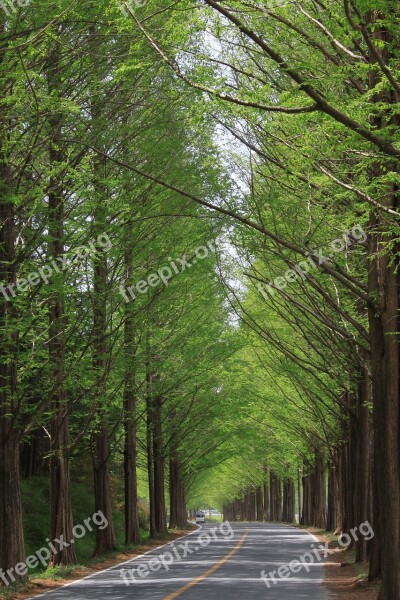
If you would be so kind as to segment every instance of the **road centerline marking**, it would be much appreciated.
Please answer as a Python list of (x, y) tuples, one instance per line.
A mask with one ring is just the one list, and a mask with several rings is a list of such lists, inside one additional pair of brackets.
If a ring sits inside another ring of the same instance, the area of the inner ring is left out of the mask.
[(214, 565), (204, 573), (189, 583), (179, 589), (173, 593), (164, 598), (164, 600), (173, 600), (205, 579), (210, 575), (216, 571), (232, 557), (238, 550), (241, 547), (248, 535), (249, 530), (247, 528), (246, 531), (243, 535), (241, 539), (235, 547), (222, 559)]

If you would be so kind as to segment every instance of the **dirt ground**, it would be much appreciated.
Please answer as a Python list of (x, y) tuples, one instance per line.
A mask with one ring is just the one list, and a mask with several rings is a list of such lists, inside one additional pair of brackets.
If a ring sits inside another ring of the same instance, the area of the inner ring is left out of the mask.
[[(334, 548), (334, 544), (332, 544), (332, 554), (326, 559), (325, 568), (325, 585), (329, 591), (329, 596), (330, 600), (378, 600), (379, 583), (371, 583), (367, 581), (366, 576), (368, 569), (367, 564), (363, 565), (354, 565), (354, 553), (351, 551), (344, 551), (340, 548)], [(329, 539), (314, 530), (313, 532), (323, 544)]]

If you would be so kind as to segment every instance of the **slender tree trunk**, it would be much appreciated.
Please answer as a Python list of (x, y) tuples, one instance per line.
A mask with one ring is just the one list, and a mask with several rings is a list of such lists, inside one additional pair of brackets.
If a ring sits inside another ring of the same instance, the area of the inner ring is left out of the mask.
[(272, 522), (276, 522), (277, 520), (276, 507), (276, 502), (275, 498), (276, 494), (276, 479), (275, 475), (271, 470), (270, 473), (270, 483), (269, 487), (270, 497), (270, 521)]
[(169, 469), (169, 483), (170, 505), (170, 518), (169, 527), (173, 529), (186, 528), (187, 522), (185, 483), (183, 473), (183, 468), (177, 453), (173, 451), (170, 458)]
[(154, 483), (155, 516), (156, 528), (158, 534), (164, 534), (167, 530), (166, 514), (165, 495), (165, 461), (163, 441), (162, 422), (162, 397), (158, 394), (154, 397), (153, 424), (153, 461)]
[[(369, 472), (370, 459), (369, 454), (369, 423), (370, 419), (369, 412), (369, 406), (371, 399), (369, 376), (367, 370), (364, 370), (358, 397), (358, 408), (357, 423), (358, 427), (357, 436), (356, 462), (355, 497), (354, 505), (355, 507), (355, 526), (359, 527), (363, 523), (368, 520), (371, 521), (372, 517), (369, 513), (369, 497), (370, 493), (369, 482), (370, 481)], [(364, 536), (358, 536), (356, 543), (356, 562), (363, 562), (367, 560), (367, 542)]]
[(283, 504), (282, 521), (286, 523), (294, 523), (295, 519), (295, 487), (293, 479), (288, 478), (283, 481)]
[(281, 522), (282, 520), (282, 485), (280, 477), (276, 477), (275, 501), (276, 503), (275, 512), (277, 517), (276, 521)]
[[(51, 539), (59, 539), (61, 535), (68, 543), (72, 538), (73, 520), (71, 498), (69, 464), (68, 398), (65, 386), (65, 319), (63, 291), (64, 282), (62, 274), (54, 274), (51, 284), (53, 288), (49, 299), (49, 339), (48, 343), (53, 386), (50, 398), (51, 412), (50, 432), (51, 436), (50, 451), (50, 499), (51, 503), (50, 532)], [(49, 243), (48, 250), (49, 258), (56, 260), (64, 255), (64, 201), (62, 184), (57, 173), (50, 180), (48, 197), (49, 201)], [(49, 116), (49, 160), (54, 170), (59, 169), (64, 161), (61, 136), (62, 126), (62, 114), (54, 113)], [(61, 88), (59, 60), (60, 50), (58, 44), (53, 50), (49, 58), (48, 75), (48, 86), (50, 95), (59, 93)], [(56, 553), (51, 552), (50, 564), (54, 566), (60, 564), (67, 565), (76, 562), (75, 546), (72, 544)]]
[(303, 489), (303, 503), (301, 517), (301, 525), (312, 525), (312, 475), (308, 474), (308, 471), (310, 467), (305, 461), (304, 463), (304, 474), (302, 479)]
[(263, 492), (263, 488), (262, 486), (258, 486), (256, 490), (256, 519), (259, 523), (264, 521), (264, 511)]
[(153, 444), (153, 401), (152, 397), (153, 393), (152, 386), (152, 374), (150, 358), (150, 350), (149, 335), (147, 332), (146, 347), (146, 439), (147, 461), (147, 467), (149, 494), (150, 522), (150, 537), (153, 538), (156, 536), (157, 532), (155, 514), (155, 500), (154, 477)]
[(281, 482), (280, 478), (271, 471), (270, 476), (270, 503), (271, 517), (271, 521), (276, 522), (282, 522), (282, 497)]
[(343, 531), (343, 504), (342, 500), (343, 496), (341, 492), (341, 483), (343, 479), (342, 470), (343, 472), (343, 457), (341, 448), (337, 448), (335, 454), (335, 472), (336, 482), (338, 497), (338, 501), (337, 512), (338, 514), (336, 526), (334, 533), (338, 533)]
[(327, 531), (337, 532), (342, 531), (341, 508), (341, 499), (339, 487), (340, 480), (339, 461), (339, 454), (337, 450), (333, 448), (332, 453), (332, 457), (328, 467), (328, 501), (327, 524)]
[(249, 507), (248, 520), (253, 522), (256, 521), (257, 507), (257, 501), (256, 490), (253, 486), (249, 491), (248, 493), (249, 503)]
[[(347, 422), (346, 427), (347, 437), (341, 446), (341, 480), (340, 484), (341, 502), (342, 524), (342, 532), (348, 534), (353, 525), (354, 505), (353, 483), (354, 485), (352, 465), (353, 461), (352, 450), (353, 446), (351, 442), (351, 431), (352, 427)], [(353, 420), (350, 416), (350, 422)], [(353, 537), (351, 537), (352, 542), (353, 544)]]
[[(135, 367), (136, 351), (133, 308), (131, 303), (126, 303), (125, 310), (124, 349), (125, 365), (124, 414), (124, 432), (125, 436), (124, 455), (125, 514), (125, 544), (140, 543), (141, 538), (139, 525), (137, 479), (137, 446), (136, 423), (136, 396)], [(132, 247), (128, 229), (125, 244), (125, 261), (126, 281), (130, 284), (132, 277)]]
[(288, 522), (288, 479), (285, 478), (283, 481), (283, 502), (282, 519), (283, 523)]
[(301, 475), (300, 468), (298, 469), (297, 480), (297, 492), (298, 512), (298, 521), (300, 524), (302, 511), (301, 498)]
[[(93, 555), (97, 556), (114, 550), (116, 546), (116, 540), (113, 523), (109, 462), (110, 458), (110, 449), (107, 416), (107, 390), (108, 368), (107, 327), (107, 255), (103, 248), (97, 247), (93, 260), (93, 365), (96, 382), (96, 402), (98, 406), (98, 424), (94, 433), (94, 453), (93, 458), (95, 502), (95, 510), (102, 512), (108, 523), (107, 527), (96, 530), (96, 545)], [(96, 191), (96, 203), (94, 223), (94, 229), (97, 237), (105, 232), (107, 223), (104, 205), (104, 198), (107, 192), (103, 183), (104, 172), (106, 167), (104, 161), (96, 160), (94, 166), (94, 187)], [(96, 119), (96, 111), (94, 106), (93, 115)]]
[(93, 556), (97, 556), (115, 550), (116, 546), (116, 541), (113, 524), (111, 496), (110, 491), (109, 452), (108, 431), (105, 429), (95, 433), (94, 476), (95, 508), (96, 512), (101, 511), (107, 521), (108, 525), (102, 529), (98, 528), (96, 534), (96, 544)]
[(372, 430), (372, 442), (370, 452), (370, 477), (372, 525), (374, 532), (374, 536), (372, 540), (371, 539), (369, 562), (369, 580), (375, 580), (379, 578), (381, 574), (381, 549), (382, 545), (380, 519), (378, 499), (378, 486), (380, 485), (379, 478), (379, 468), (377, 471), (376, 460), (377, 458), (375, 450), (374, 432)]
[(140, 543), (141, 539), (139, 524), (138, 504), (137, 483), (137, 450), (136, 435), (135, 410), (136, 400), (134, 394), (131, 390), (126, 390), (124, 399), (125, 413), (124, 425), (125, 429), (124, 468), (125, 500), (125, 544), (135, 544)]
[(326, 529), (326, 493), (324, 471), (324, 459), (321, 451), (317, 449), (315, 453), (315, 473), (313, 479), (313, 525), (322, 529)]
[(271, 520), (270, 509), (270, 500), (269, 485), (268, 480), (269, 482), (268, 473), (268, 469), (266, 466), (264, 469), (265, 476), (265, 480), (263, 488), (264, 502), (264, 519), (265, 521), (269, 521)]

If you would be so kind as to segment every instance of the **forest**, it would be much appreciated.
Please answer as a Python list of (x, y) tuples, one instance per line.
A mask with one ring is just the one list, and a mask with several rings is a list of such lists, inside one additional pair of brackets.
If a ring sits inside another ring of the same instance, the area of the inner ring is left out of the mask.
[(93, 515), (95, 526), (77, 544), (51, 549), (43, 564), (17, 570), (0, 583), (18, 585), (45, 568), (63, 568), (187, 528), (188, 512), (206, 507), (220, 509), (228, 521), (295, 522), (344, 535), (367, 520), (373, 526), (374, 538), (354, 540), (355, 563), (368, 564), (368, 580), (380, 582), (379, 600), (400, 600), (400, 366), (399, 362), (400, 4), (392, 0), (2, 0), (0, 9), (0, 568), (4, 574), (49, 540), (73, 540), (76, 525)]

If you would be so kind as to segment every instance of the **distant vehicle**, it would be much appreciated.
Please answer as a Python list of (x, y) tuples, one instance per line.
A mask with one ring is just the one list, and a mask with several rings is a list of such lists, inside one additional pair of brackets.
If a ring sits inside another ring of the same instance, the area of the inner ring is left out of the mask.
[(200, 511), (196, 513), (196, 524), (201, 523), (205, 523), (205, 516), (204, 512)]

